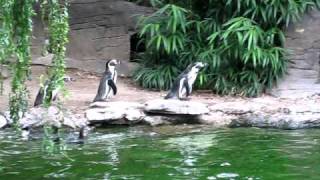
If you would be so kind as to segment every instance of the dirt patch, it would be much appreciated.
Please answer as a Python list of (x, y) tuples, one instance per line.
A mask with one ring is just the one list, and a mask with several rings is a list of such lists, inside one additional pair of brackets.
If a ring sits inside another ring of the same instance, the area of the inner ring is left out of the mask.
[[(101, 75), (95, 74), (73, 69), (68, 69), (67, 74), (76, 80), (66, 85), (69, 95), (65, 101), (66, 108), (77, 112), (81, 112), (87, 108), (94, 98), (96, 94)], [(211, 105), (228, 102), (237, 102), (244, 105), (249, 102), (253, 102), (258, 103), (284, 107), (291, 105), (296, 104), (297, 99), (277, 98), (265, 95), (261, 96), (258, 98), (246, 98), (214, 95), (211, 91), (195, 91), (191, 96), (191, 100), (205, 103)], [(117, 83), (118, 89), (118, 94), (110, 101), (119, 101), (138, 102), (142, 103), (148, 100), (162, 98), (166, 95), (166, 91), (152, 91), (144, 89), (136, 85), (131, 79), (125, 78), (119, 78)], [(29, 98), (29, 104), (32, 105), (39, 88), (40, 76), (46, 72), (46, 66), (32, 66), (32, 80), (27, 82), (30, 97)], [(0, 96), (0, 111), (4, 111), (8, 110), (8, 99), (10, 91), (10, 79), (4, 80), (4, 94)]]
[[(86, 109), (90, 103), (94, 98), (96, 94), (100, 79), (101, 75), (95, 74), (73, 69), (68, 69), (67, 72), (68, 75), (75, 79), (75, 81), (68, 83), (66, 87), (69, 93), (68, 97), (65, 101), (65, 105), (72, 110), (80, 111)], [(158, 98), (162, 98), (166, 95), (166, 91), (152, 91), (143, 89), (134, 84), (133, 80), (126, 78), (119, 78), (117, 83), (118, 89), (118, 94), (110, 101), (115, 101), (142, 102), (153, 99)], [(46, 74), (46, 66), (32, 66), (32, 81), (27, 81), (28, 89), (30, 95), (29, 100), (29, 104), (32, 105), (39, 88), (40, 81), (40, 77), (42, 74)], [(10, 83), (11, 79), (4, 80), (4, 94), (0, 96), (0, 111), (8, 110), (8, 99), (10, 91)], [(211, 101), (219, 99), (219, 97), (214, 97), (211, 93), (205, 92), (197, 92), (192, 95), (192, 98), (198, 101), (202, 101), (206, 102)]]

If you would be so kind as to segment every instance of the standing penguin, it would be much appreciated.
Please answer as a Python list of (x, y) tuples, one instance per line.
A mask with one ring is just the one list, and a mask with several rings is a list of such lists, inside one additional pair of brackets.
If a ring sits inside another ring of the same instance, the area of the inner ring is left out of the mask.
[(165, 97), (165, 99), (182, 99), (186, 98), (190, 95), (192, 91), (192, 87), (200, 70), (206, 66), (208, 65), (205, 63), (200, 62), (196, 62), (194, 63), (189, 65), (178, 77), (174, 82), (173, 85), (169, 91), (169, 92)]
[(97, 93), (97, 94), (93, 102), (100, 101), (104, 101), (108, 99), (113, 95), (116, 95), (117, 91), (116, 83), (117, 79), (117, 74), (116, 67), (119, 63), (117, 60), (113, 59), (111, 60), (109, 60), (106, 64), (106, 69), (102, 78), (101, 78)]
[[(36, 107), (42, 104), (43, 104), (44, 100), (45, 96), (46, 98), (46, 94), (48, 91), (49, 85), (51, 82), (50, 80), (46, 80), (43, 86), (43, 87), (40, 88), (38, 92), (34, 103), (34, 107)], [(55, 101), (57, 98), (58, 94), (60, 90), (60, 87), (58, 87), (52, 91), (51, 94), (49, 94), (51, 101)], [(67, 82), (74, 81), (74, 79), (68, 76), (64, 76), (63, 79), (64, 82)]]

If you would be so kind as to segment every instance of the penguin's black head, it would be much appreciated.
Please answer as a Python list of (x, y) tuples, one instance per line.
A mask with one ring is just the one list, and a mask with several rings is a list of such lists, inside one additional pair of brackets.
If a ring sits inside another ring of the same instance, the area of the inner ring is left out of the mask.
[(193, 65), (193, 67), (199, 69), (199, 70), (209, 65), (207, 63), (199, 62), (195, 62)]
[(106, 65), (106, 69), (115, 68), (119, 63), (120, 65), (120, 61), (116, 60), (117, 59), (114, 59), (107, 61)]
[(194, 70), (198, 71), (207, 66), (209, 64), (201, 62), (198, 61), (198, 62), (193, 63), (188, 66), (187, 70), (189, 71)]
[(200, 70), (207, 66), (207, 63), (200, 62), (196, 62), (191, 64), (190, 64), (185, 71), (185, 73), (197, 74)]

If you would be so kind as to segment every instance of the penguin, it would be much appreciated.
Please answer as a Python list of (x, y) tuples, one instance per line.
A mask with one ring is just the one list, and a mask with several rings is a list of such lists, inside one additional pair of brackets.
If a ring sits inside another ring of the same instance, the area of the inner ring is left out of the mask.
[(191, 64), (178, 76), (178, 77), (174, 82), (169, 92), (165, 97), (165, 99), (178, 99), (182, 100), (185, 99), (191, 94), (192, 90), (193, 83), (194, 83), (200, 70), (208, 65), (207, 64), (207, 63), (200, 62), (196, 62)]
[[(40, 87), (39, 91), (38, 92), (34, 103), (34, 107), (37, 107), (43, 104), (45, 96), (46, 96), (47, 90), (49, 86), (50, 80), (46, 80), (43, 87)], [(57, 97), (60, 89), (59, 87), (55, 89), (54, 89), (51, 94), (50, 96), (51, 101), (55, 101), (57, 98)], [(67, 82), (74, 81), (74, 79), (68, 76), (64, 76), (63, 78), (64, 82)]]
[(117, 74), (116, 67), (120, 62), (114, 59), (107, 61), (106, 65), (106, 69), (103, 76), (100, 81), (98, 89), (96, 96), (93, 101), (93, 102), (102, 101), (106, 101), (106, 100), (111, 98), (112, 95), (116, 95), (117, 93), (117, 88), (116, 84), (117, 78)]

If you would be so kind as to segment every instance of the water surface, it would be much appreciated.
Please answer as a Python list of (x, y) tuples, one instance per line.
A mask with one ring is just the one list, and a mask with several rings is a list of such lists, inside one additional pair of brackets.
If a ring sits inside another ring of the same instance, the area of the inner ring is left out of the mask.
[(30, 141), (25, 141), (16, 137), (14, 132), (8, 130), (0, 132), (0, 179), (111, 179), (132, 179), (136, 180), (143, 179), (147, 180), (186, 179), (272, 179), (320, 179), (320, 129), (290, 131), (249, 128), (227, 129), (212, 129), (199, 126), (172, 126), (168, 127), (151, 128), (147, 127), (110, 128), (93, 132), (83, 145), (67, 143), (62, 147), (66, 150), (50, 153), (42, 150), (42, 140), (38, 138)]

